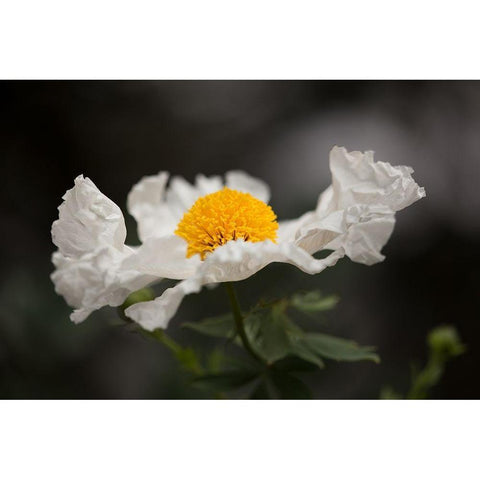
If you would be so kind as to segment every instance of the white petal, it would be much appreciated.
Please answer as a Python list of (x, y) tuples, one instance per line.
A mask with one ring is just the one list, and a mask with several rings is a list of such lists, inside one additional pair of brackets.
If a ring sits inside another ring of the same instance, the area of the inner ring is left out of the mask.
[(243, 192), (249, 193), (258, 199), (268, 204), (270, 197), (270, 190), (267, 184), (261, 180), (251, 176), (242, 171), (230, 171), (225, 174), (226, 180), (226, 187)]
[(388, 163), (374, 161), (374, 154), (371, 150), (364, 153), (358, 152), (349, 152), (343, 147), (334, 147), (330, 154), (330, 167), (332, 174), (332, 181), (333, 191), (329, 211), (336, 210), (359, 204), (382, 205), (390, 207), (394, 211), (399, 211), (425, 196), (425, 190), (418, 186), (411, 176), (413, 169), (405, 166), (392, 166)]
[(159, 328), (163, 329), (167, 328), (169, 321), (175, 314), (185, 295), (200, 291), (201, 286), (196, 282), (189, 279), (178, 283), (176, 286), (168, 289), (159, 297), (152, 301), (138, 303), (133, 305), (125, 310), (125, 314), (130, 318), (141, 325), (145, 329), (151, 331)]
[(138, 226), (138, 233), (140, 240), (144, 241), (150, 237), (159, 237), (173, 233), (179, 220), (173, 214), (171, 209), (165, 200), (166, 192), (166, 185), (168, 178), (168, 172), (161, 172), (157, 175), (144, 177), (133, 187), (128, 196), (127, 203), (128, 212), (136, 219)]
[(311, 223), (301, 228), (297, 240), (297, 244), (312, 254), (320, 250), (332, 250), (344, 253), (353, 261), (369, 265), (383, 261), (384, 257), (380, 252), (392, 233), (395, 222), (394, 214), (388, 207), (380, 206), (369, 206), (361, 205), (349, 207), (344, 210), (337, 211), (320, 220)]
[(103, 245), (109, 245), (122, 250), (126, 235), (126, 230), (123, 215), (119, 207), (99, 191), (91, 180), (80, 175), (76, 178), (74, 187), (66, 192), (63, 197), (64, 201), (59, 208), (59, 219), (52, 224), (52, 239), (54, 244), (58, 246), (60, 252), (66, 257), (79, 257), (86, 253), (91, 252)]
[(316, 259), (301, 248), (291, 243), (279, 245), (269, 241), (253, 243), (238, 240), (229, 242), (211, 253), (199, 267), (194, 276), (178, 283), (175, 287), (168, 289), (159, 297), (152, 301), (135, 304), (126, 310), (125, 314), (149, 330), (153, 330), (157, 328), (166, 328), (170, 319), (174, 316), (184, 296), (193, 293), (198, 293), (203, 286), (215, 283), (244, 280), (274, 261), (292, 264), (309, 274), (318, 273), (329, 266), (334, 265), (343, 254), (335, 252), (324, 259)]
[(168, 188), (166, 196), (167, 202), (175, 218), (179, 221), (183, 215), (193, 204), (201, 194), (199, 190), (181, 177), (177, 176), (172, 179)]
[(76, 309), (70, 314), (70, 318), (73, 323), (78, 324), (84, 321), (95, 309), (91, 309), (79, 308), (81, 309)]
[(223, 187), (223, 183), (220, 176), (207, 177), (199, 173), (196, 178), (195, 185), (192, 185), (183, 178), (178, 176), (173, 178), (167, 190), (167, 203), (177, 219), (177, 224), (183, 215), (195, 202), (198, 198), (222, 189)]
[(165, 188), (168, 180), (168, 172), (160, 172), (156, 175), (148, 176), (143, 177), (139, 182), (132, 187), (127, 199), (127, 209), (136, 219), (139, 212), (147, 206), (157, 206), (164, 203)]
[(296, 242), (295, 241), (302, 226), (307, 225), (313, 221), (318, 218), (315, 212), (311, 211), (312, 212), (307, 212), (300, 217), (296, 219), (287, 220), (279, 221), (278, 224), (277, 239), (278, 243)]
[(346, 211), (340, 210), (332, 213), (323, 218), (317, 215), (312, 215), (308, 217), (307, 221), (300, 225), (296, 233), (295, 243), (308, 252), (313, 254), (321, 250), (339, 235), (346, 233), (347, 227), (344, 216)]
[(312, 254), (323, 249), (342, 250), (354, 261), (369, 265), (384, 260), (381, 250), (388, 240), (393, 230), (395, 220), (394, 213), (402, 209), (426, 195), (424, 189), (418, 186), (411, 176), (413, 169), (403, 166), (393, 167), (387, 163), (373, 161), (373, 152), (347, 152), (345, 148), (333, 147), (330, 156), (330, 164), (333, 184), (320, 196), (315, 214), (299, 225), (296, 235), (296, 243)]
[(201, 263), (201, 261), (198, 255), (190, 258), (186, 258), (187, 244), (183, 239), (175, 235), (170, 235), (159, 238), (148, 238), (142, 245), (136, 249), (135, 254), (131, 256), (124, 262), (123, 267), (127, 269), (132, 269), (147, 274), (162, 278), (177, 279), (184, 279), (193, 275)]
[(390, 237), (393, 231), (395, 223), (395, 218), (393, 213), (387, 213), (380, 209), (361, 207), (351, 207), (345, 211), (345, 221), (347, 226), (345, 235), (341, 238), (340, 236), (325, 246), (326, 249), (337, 249), (341, 245), (347, 256), (352, 260), (359, 263), (370, 265), (383, 261), (385, 257), (381, 254), (381, 250)]
[(217, 176), (207, 177), (201, 174), (197, 175), (195, 184), (199, 194), (201, 196), (213, 193), (223, 188), (223, 183), (221, 177)]
[(71, 258), (63, 256), (60, 252), (54, 252), (52, 259), (56, 269), (50, 276), (55, 286), (55, 291), (64, 297), (68, 304), (76, 309), (70, 318), (77, 323), (84, 320), (91, 312), (106, 305), (115, 306), (121, 305), (125, 299), (130, 293), (147, 285), (153, 281), (155, 277), (125, 268), (121, 265), (127, 257), (135, 253), (121, 252), (112, 247), (103, 247), (95, 252), (87, 254), (80, 258)]

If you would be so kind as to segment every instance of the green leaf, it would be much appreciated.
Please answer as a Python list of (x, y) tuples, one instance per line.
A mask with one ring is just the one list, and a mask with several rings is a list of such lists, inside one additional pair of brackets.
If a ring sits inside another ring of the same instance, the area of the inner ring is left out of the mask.
[(311, 399), (312, 395), (311, 392), (304, 382), (287, 372), (278, 370), (274, 368), (263, 375), (260, 381), (253, 390), (250, 396), (251, 399)]
[(206, 368), (208, 372), (213, 373), (219, 373), (225, 366), (226, 361), (226, 357), (224, 354), (222, 349), (214, 348), (208, 355), (206, 359)]
[(298, 293), (292, 296), (290, 301), (290, 305), (300, 311), (307, 313), (313, 313), (325, 311), (333, 309), (339, 301), (339, 297), (335, 295), (324, 296), (320, 291), (312, 291), (305, 293)]
[(267, 362), (271, 363), (288, 355), (291, 348), (289, 331), (292, 325), (288, 317), (280, 306), (273, 306), (268, 315), (260, 320), (259, 345), (259, 350), (262, 356)]
[(324, 368), (324, 363), (321, 358), (306, 345), (303, 340), (303, 336), (296, 342), (292, 342), (290, 349), (290, 353), (310, 363), (315, 365), (319, 368)]
[(198, 377), (192, 381), (192, 384), (200, 388), (217, 391), (217, 392), (231, 390), (238, 388), (254, 380), (258, 375), (258, 371), (241, 369), (242, 370), (236, 370), (226, 371), (216, 374)]
[(271, 378), (273, 383), (279, 394), (279, 399), (312, 399), (312, 394), (309, 388), (305, 384), (304, 382), (289, 373), (280, 371), (272, 371)]
[(254, 389), (251, 394), (249, 398), (258, 400), (263, 399), (275, 399), (276, 396), (275, 392), (272, 392), (272, 388), (269, 384), (268, 380), (265, 378), (263, 378)]
[(374, 353), (374, 347), (359, 346), (359, 345), (352, 341), (332, 336), (319, 333), (306, 333), (304, 339), (305, 345), (315, 353), (322, 357), (340, 361), (353, 361), (370, 360), (379, 363), (380, 359), (378, 355)]
[[(311, 372), (316, 370), (316, 362), (307, 361), (297, 356), (290, 355), (274, 363), (277, 370), (281, 370), (289, 372)], [(323, 367), (323, 361), (322, 364)]]
[(222, 315), (205, 319), (198, 322), (187, 322), (181, 325), (182, 327), (189, 328), (198, 332), (204, 335), (223, 338), (230, 338), (234, 336), (235, 332), (235, 322), (232, 313), (228, 313)]
[(248, 328), (246, 330), (252, 345), (257, 352), (270, 364), (271, 364), (292, 355), (311, 363), (320, 368), (325, 367), (322, 359), (303, 343), (304, 332), (292, 322), (286, 313), (286, 302), (279, 302), (254, 313), (246, 318)]

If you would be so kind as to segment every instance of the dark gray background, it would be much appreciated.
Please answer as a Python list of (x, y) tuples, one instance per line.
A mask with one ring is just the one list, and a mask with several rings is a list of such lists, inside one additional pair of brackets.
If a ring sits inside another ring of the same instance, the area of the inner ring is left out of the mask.
[[(48, 275), (52, 270), (50, 229), (62, 196), (80, 172), (86, 175), (126, 213), (130, 243), (136, 243), (135, 224), (125, 211), (126, 193), (144, 175), (166, 170), (192, 180), (197, 173), (220, 174), (230, 169), (243, 169), (266, 180), (272, 188), (272, 205), (279, 218), (295, 217), (314, 206), (318, 195), (330, 182), (327, 153), (334, 144), (353, 150), (375, 149), (376, 159), (414, 167), (416, 181), (426, 188), (427, 198), (398, 214), (396, 230), (385, 249), (386, 262), (368, 268), (346, 260), (317, 276), (310, 277), (287, 265), (272, 265), (237, 287), (244, 307), (263, 294), (286, 294), (302, 288), (318, 288), (343, 297), (339, 307), (320, 322), (324, 330), (377, 346), (383, 363), (340, 364), (329, 362), (326, 369), (308, 377), (317, 398), (377, 398), (382, 385), (390, 384), (401, 390), (407, 389), (411, 363), (425, 361), (425, 333), (435, 325), (452, 322), (458, 329), (469, 352), (449, 364), (442, 384), (433, 390), (434, 398), (479, 398), (480, 332), (478, 309), (480, 233), (479, 157), (480, 145), (480, 82), (331, 81), (220, 81), (186, 82), (176, 81), (8, 82), (0, 82), (1, 221), (0, 338), (0, 398), (196, 398), (202, 394), (186, 386), (168, 352), (160, 346), (112, 325), (116, 310), (104, 308), (76, 327), (68, 321), (69, 308), (54, 292)], [(168, 330), (178, 340), (209, 348), (198, 335), (178, 329), (181, 322), (226, 311), (227, 303), (221, 288), (186, 298)]]

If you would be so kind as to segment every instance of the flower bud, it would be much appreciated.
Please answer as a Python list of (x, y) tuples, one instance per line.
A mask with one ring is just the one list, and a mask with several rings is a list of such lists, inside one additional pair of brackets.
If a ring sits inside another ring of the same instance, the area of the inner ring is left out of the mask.
[(461, 354), (465, 351), (465, 347), (461, 342), (457, 330), (452, 326), (444, 325), (434, 329), (428, 334), (427, 341), (430, 348), (436, 353), (448, 356), (456, 356)]

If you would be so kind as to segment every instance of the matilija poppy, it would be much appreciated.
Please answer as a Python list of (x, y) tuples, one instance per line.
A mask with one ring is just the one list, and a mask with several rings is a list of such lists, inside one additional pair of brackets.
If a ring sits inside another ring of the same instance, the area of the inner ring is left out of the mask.
[[(346, 256), (356, 262), (371, 265), (384, 260), (381, 250), (388, 240), (393, 230), (396, 212), (425, 196), (425, 191), (412, 179), (412, 168), (374, 161), (373, 152), (348, 152), (345, 148), (335, 147), (330, 152), (331, 185), (319, 197), (316, 208), (293, 220), (279, 221), (269, 205), (269, 188), (265, 183), (240, 171), (227, 172), (224, 183), (221, 178), (198, 175), (194, 186), (180, 177), (174, 177), (167, 186), (168, 176), (166, 172), (143, 178), (129, 193), (127, 205), (129, 213), (137, 220), (141, 247), (125, 246), (126, 230), (123, 216), (119, 207), (99, 191), (90, 179), (80, 176), (75, 179), (75, 186), (67, 191), (59, 208), (59, 218), (52, 225), (52, 239), (58, 250), (53, 255), (52, 260), (56, 268), (51, 277), (57, 291), (74, 309), (70, 319), (77, 323), (83, 321), (90, 313), (106, 305), (120, 306), (130, 293), (164, 278), (180, 280), (175, 286), (166, 290), (154, 300), (134, 304), (124, 311), (127, 316), (148, 330), (166, 327), (186, 295), (199, 292), (204, 285), (246, 279), (272, 262), (282, 262), (294, 265), (308, 274), (317, 274)], [(323, 250), (330, 251), (326, 257), (318, 259), (312, 255)]]

